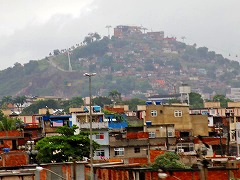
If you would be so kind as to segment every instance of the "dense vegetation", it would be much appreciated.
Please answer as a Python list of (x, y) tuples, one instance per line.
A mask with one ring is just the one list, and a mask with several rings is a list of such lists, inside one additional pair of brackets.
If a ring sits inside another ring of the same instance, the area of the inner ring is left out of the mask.
[[(225, 94), (227, 85), (234, 87), (240, 87), (240, 84), (236, 77), (239, 75), (239, 63), (235, 61), (231, 61), (218, 54), (213, 51), (209, 51), (207, 47), (197, 47), (197, 44), (191, 45), (176, 41), (170, 45), (179, 53), (177, 54), (158, 53), (164, 44), (150, 39), (144, 39), (130, 37), (123, 39), (102, 37), (97, 33), (89, 33), (81, 43), (68, 49), (60, 50), (56, 49), (48, 56), (40, 60), (31, 60), (25, 64), (15, 63), (13, 67), (10, 67), (0, 72), (0, 96), (20, 96), (24, 95), (35, 96), (57, 96), (66, 98), (70, 98), (78, 96), (84, 97), (88, 95), (88, 79), (82, 75), (85, 72), (95, 72), (98, 74), (92, 80), (92, 91), (93, 95), (107, 96), (109, 91), (116, 89), (123, 95), (133, 94), (133, 92), (143, 92), (154, 91), (160, 94), (166, 94), (170, 92), (163, 88), (153, 88), (150, 84), (152, 77), (141, 77), (141, 73), (145, 74), (158, 73), (157, 77), (162, 78), (163, 74), (158, 70), (156, 70), (155, 66), (166, 68), (170, 68), (174, 73), (175, 78), (169, 79), (170, 84), (180, 85), (178, 78), (181, 72), (189, 73), (189, 69), (200, 69), (199, 73), (191, 74), (187, 76), (198, 76), (210, 80), (218, 80), (225, 84), (221, 89), (216, 90), (207, 85), (201, 87), (204, 93), (211, 93), (215, 91), (219, 94)], [(68, 57), (67, 52), (70, 52), (71, 64), (73, 71), (69, 71)], [(140, 93), (136, 93), (131, 97), (143, 99), (144, 95)], [(142, 51), (142, 46), (149, 46), (150, 49), (146, 52)], [(193, 83), (193, 86), (199, 86), (188, 80), (189, 84)], [(115, 75), (118, 71), (120, 75)], [(113, 56), (113, 52), (118, 52), (114, 55)]]
[[(60, 136), (56, 136), (46, 137), (38, 141), (36, 145), (36, 149), (38, 150), (37, 159), (39, 163), (61, 162), (70, 162), (74, 160), (83, 160), (83, 157), (88, 157), (89, 159), (90, 149), (90, 139), (89, 139), (87, 134), (80, 134), (74, 135), (75, 132), (78, 127), (75, 124), (73, 127), (69, 127), (65, 126), (60, 127), (55, 131), (60, 134), (62, 134)], [(93, 142), (93, 151), (95, 151), (98, 147), (99, 149), (99, 144), (94, 141)]]
[(155, 158), (154, 163), (151, 164), (151, 167), (154, 169), (170, 170), (171, 169), (187, 169), (191, 168), (187, 166), (179, 161), (180, 159), (179, 155), (173, 152), (165, 152), (165, 153), (160, 155)]

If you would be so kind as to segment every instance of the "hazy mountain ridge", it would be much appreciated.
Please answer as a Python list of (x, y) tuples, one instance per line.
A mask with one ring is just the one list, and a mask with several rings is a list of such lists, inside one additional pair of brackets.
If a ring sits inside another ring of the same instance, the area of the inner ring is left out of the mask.
[[(239, 63), (235, 61), (231, 61), (205, 47), (201, 47), (197, 48), (196, 44), (192, 45), (188, 45), (173, 38), (155, 39), (145, 34), (138, 33), (121, 39), (114, 37), (110, 39), (106, 37), (77, 45), (68, 50), (56, 50), (50, 55), (41, 60), (37, 61), (32, 60), (23, 65), (16, 63), (13, 68), (8, 68), (0, 72), (0, 97), (11, 95), (13, 96), (20, 95), (27, 95), (38, 96), (49, 95), (67, 98), (75, 96), (88, 96), (88, 79), (82, 75), (86, 72), (96, 72), (97, 76), (93, 77), (92, 82), (92, 87), (93, 95), (107, 95), (111, 90), (116, 89), (124, 95), (129, 97), (136, 96), (144, 96), (143, 93), (148, 94), (154, 94), (159, 93), (163, 94), (176, 92), (178, 86), (182, 83), (188, 83), (195, 92), (204, 93), (226, 93), (230, 86), (235, 87), (239, 86)], [(69, 66), (69, 60), (67, 55), (67, 51), (69, 52), (72, 71)]]

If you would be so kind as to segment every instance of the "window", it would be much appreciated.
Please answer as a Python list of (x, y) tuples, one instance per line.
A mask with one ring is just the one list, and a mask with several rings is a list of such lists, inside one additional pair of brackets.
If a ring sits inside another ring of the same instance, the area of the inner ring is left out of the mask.
[(140, 153), (140, 147), (134, 147), (134, 152), (136, 153)]
[(194, 144), (192, 143), (178, 143), (177, 146), (177, 152), (189, 152), (194, 151)]
[(104, 133), (99, 133), (97, 134), (96, 135), (96, 139), (104, 139)]
[(149, 132), (149, 138), (155, 138), (155, 132)]
[(155, 110), (151, 110), (151, 115), (152, 117), (156, 117), (157, 115), (157, 111)]
[(114, 148), (114, 155), (117, 156), (124, 156), (124, 148)]
[(237, 133), (239, 139), (240, 137), (240, 130), (237, 130)]
[(97, 150), (95, 151), (96, 155), (96, 156), (100, 157), (104, 157), (105, 155), (105, 151), (103, 150)]
[(172, 131), (168, 131), (168, 137), (173, 137), (173, 132)]
[(174, 117), (182, 117), (182, 111), (180, 110), (175, 110), (174, 113)]
[(234, 117), (231, 117), (231, 123), (234, 123)]

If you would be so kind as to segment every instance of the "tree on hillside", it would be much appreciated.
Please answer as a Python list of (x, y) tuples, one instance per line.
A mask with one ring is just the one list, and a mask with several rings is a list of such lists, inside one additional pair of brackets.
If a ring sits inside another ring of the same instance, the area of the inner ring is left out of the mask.
[(197, 50), (198, 55), (202, 58), (206, 58), (208, 54), (208, 48), (206, 47), (199, 47)]
[(86, 43), (87, 45), (91, 43), (92, 41), (92, 37), (88, 36), (87, 35), (84, 39), (83, 43)]
[(74, 97), (70, 99), (69, 103), (70, 107), (73, 107), (74, 108), (82, 106), (84, 104), (83, 99), (81, 96), (76, 96), (78, 97)]
[(110, 94), (108, 95), (111, 99), (112, 97), (112, 100), (116, 102), (116, 101), (120, 101), (121, 99), (121, 93), (116, 90), (114, 90), (108, 93)]
[(139, 98), (134, 98), (123, 102), (124, 104), (129, 105), (129, 110), (133, 111), (137, 111), (137, 105), (145, 105), (146, 101), (145, 100), (137, 99)]
[(93, 102), (93, 104), (101, 106), (103, 109), (104, 105), (108, 105), (112, 104), (112, 102), (110, 98), (106, 97), (99, 96), (101, 97), (97, 97), (92, 100)]
[(36, 73), (38, 70), (38, 65), (39, 67), (38, 61), (34, 60), (36, 61), (32, 60), (30, 60), (29, 63), (24, 64), (24, 71), (26, 75), (28, 75)]
[(16, 106), (17, 106), (18, 110), (19, 113), (20, 111), (20, 107), (22, 107), (22, 106), (26, 101), (26, 96), (18, 96), (14, 98), (13, 101)]
[[(38, 150), (37, 159), (40, 163), (61, 162), (70, 162), (74, 159), (75, 160), (82, 160), (84, 156), (85, 157), (89, 157), (90, 151), (90, 141), (88, 137), (88, 135), (84, 134), (73, 135), (78, 127), (75, 124), (73, 127), (69, 127), (65, 126), (59, 127), (58, 128), (56, 132), (60, 134), (60, 136), (56, 136), (46, 137), (38, 141), (36, 145), (36, 149)], [(93, 143), (93, 151), (95, 151), (100, 146), (94, 140)]]
[(22, 129), (24, 125), (23, 121), (21, 119), (17, 118), (10, 118), (6, 116), (2, 116), (2, 119), (0, 119), (0, 131), (6, 131), (13, 130)]
[(30, 115), (34, 114), (38, 114), (39, 110), (40, 109), (48, 107), (50, 109), (61, 109), (62, 107), (60, 103), (60, 102), (53, 100), (41, 100), (37, 102), (36, 102), (25, 108), (23, 110), (21, 113), (21, 114)]
[(6, 109), (8, 105), (8, 104), (12, 104), (13, 102), (13, 100), (12, 96), (4, 96), (1, 101), (1, 107), (2, 109)]
[(232, 102), (232, 100), (228, 98), (225, 97), (227, 96), (218, 94), (214, 96), (213, 99), (214, 102), (220, 102), (221, 107), (226, 108), (227, 107), (227, 103), (230, 102)]
[(190, 169), (190, 167), (189, 167), (184, 164), (180, 162), (179, 163), (180, 158), (176, 153), (172, 152), (165, 152), (165, 153), (160, 155), (156, 157), (154, 163), (150, 166), (154, 169), (170, 170), (171, 169)]
[(101, 37), (96, 31), (93, 35), (93, 38), (95, 38), (95, 40), (100, 40), (101, 38)]
[(190, 107), (193, 108), (202, 108), (204, 107), (203, 100), (201, 94), (193, 92), (192, 91), (189, 95)]
[(60, 51), (57, 49), (56, 48), (53, 52), (54, 55), (56, 56), (60, 54)]
[(69, 108), (76, 108), (80, 107), (84, 104), (83, 99), (81, 96), (75, 96), (77, 97), (73, 97), (69, 100), (64, 100), (60, 102), (60, 108), (65, 110), (63, 111), (67, 113), (69, 112)]

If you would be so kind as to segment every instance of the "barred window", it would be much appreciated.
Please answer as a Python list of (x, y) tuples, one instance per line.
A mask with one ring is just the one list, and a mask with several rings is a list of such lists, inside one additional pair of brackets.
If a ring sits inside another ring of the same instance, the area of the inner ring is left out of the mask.
[(157, 111), (155, 110), (151, 110), (151, 115), (152, 117), (156, 117), (157, 115)]
[(174, 117), (182, 117), (182, 111), (180, 110), (175, 110), (174, 113)]
[(114, 152), (115, 156), (124, 156), (124, 148), (114, 148)]

